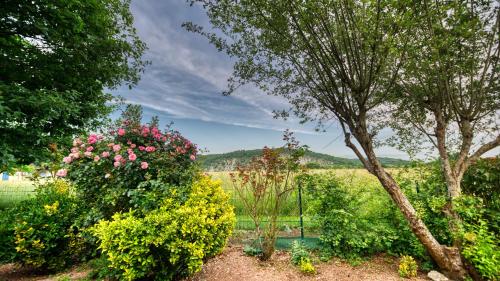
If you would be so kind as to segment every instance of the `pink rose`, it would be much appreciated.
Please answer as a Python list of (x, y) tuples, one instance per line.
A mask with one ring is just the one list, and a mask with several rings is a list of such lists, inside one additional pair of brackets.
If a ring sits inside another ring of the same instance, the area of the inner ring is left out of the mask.
[(80, 153), (78, 152), (74, 152), (76, 153), (72, 153), (71, 152), (70, 157), (74, 159), (78, 159), (80, 157)]
[(95, 156), (94, 159), (95, 162), (97, 162), (101, 159), (100, 158), (99, 156)]
[(117, 161), (113, 163), (114, 167), (118, 167), (122, 164), (121, 163)]
[(196, 158), (195, 155), (190, 155), (190, 159), (193, 161), (195, 161)]
[(136, 144), (131, 144), (130, 147), (131, 148), (133, 149), (136, 148)]
[(103, 151), (105, 152), (102, 152), (101, 156), (104, 158), (106, 158), (110, 156), (110, 153), (107, 151)]
[(94, 147), (92, 146), (88, 146), (90, 147), (87, 147), (86, 151), (89, 152), (93, 151), (94, 149)]
[(92, 155), (92, 153), (88, 151), (84, 152), (84, 155), (87, 157), (91, 157)]
[(73, 146), (78, 146), (82, 144), (82, 142), (80, 138), (76, 138), (73, 142)]
[(141, 169), (147, 169), (149, 165), (148, 164), (147, 162), (141, 162)]
[(114, 158), (115, 161), (118, 162), (121, 160), (122, 160), (123, 157), (120, 155), (116, 155)]
[(137, 159), (137, 156), (136, 155), (132, 153), (132, 154), (129, 155), (128, 159), (131, 161), (133, 161)]
[(125, 130), (123, 128), (119, 128), (118, 131), (118, 135), (121, 136), (125, 135)]
[(142, 132), (141, 131), (142, 135), (148, 136), (147, 135), (150, 131), (151, 130), (147, 127), (143, 127)]
[(134, 153), (132, 149), (130, 148), (128, 149), (127, 150), (128, 155), (129, 154), (133, 154)]
[(153, 152), (157, 149), (155, 147), (151, 146), (147, 146), (145, 150), (148, 152)]
[(69, 157), (64, 157), (63, 160), (64, 163), (69, 164), (73, 161), (72, 160), (71, 156), (67, 156)]
[(88, 137), (87, 143), (88, 141), (88, 144), (92, 144), (96, 143), (98, 139), (97, 136), (98, 135), (92, 134)]
[(67, 170), (65, 169), (61, 169), (56, 172), (56, 176), (61, 177), (65, 177), (67, 174)]
[(74, 153), (78, 153), (79, 152), (79, 148), (77, 147), (73, 147), (72, 149), (71, 147), (71, 152)]
[(113, 146), (113, 151), (117, 152), (118, 151), (121, 149), (121, 146), (118, 144), (114, 145)]
[(145, 147), (143, 146), (139, 146), (139, 150), (142, 151), (146, 150), (145, 149)]

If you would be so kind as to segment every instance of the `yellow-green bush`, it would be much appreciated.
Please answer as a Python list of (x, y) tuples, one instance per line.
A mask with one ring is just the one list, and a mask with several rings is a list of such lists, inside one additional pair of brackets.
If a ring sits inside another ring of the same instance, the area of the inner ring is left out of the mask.
[(310, 259), (308, 258), (302, 258), (299, 262), (299, 268), (302, 273), (307, 274), (315, 274), (316, 272), (315, 268)]
[(418, 267), (416, 261), (410, 256), (402, 256), (400, 260), (399, 266), (399, 270), (398, 271), (400, 276), (406, 278), (416, 277), (417, 275), (417, 271)]
[(102, 221), (95, 226), (93, 232), (100, 242), (100, 248), (109, 261), (109, 266), (120, 276), (113, 276), (123, 280), (134, 280), (142, 278), (155, 278), (159, 280), (168, 280), (189, 275), (200, 270), (204, 259), (214, 256), (222, 251), (234, 226), (235, 218), (232, 207), (229, 203), (229, 197), (223, 192), (220, 181), (212, 181), (207, 177), (203, 177), (195, 183), (187, 200), (183, 205), (172, 199), (167, 199), (159, 209), (148, 213), (143, 217), (136, 216), (133, 211), (123, 214), (114, 214), (112, 221)]
[(0, 248), (3, 252), (0, 256), (0, 262), (15, 262), (41, 270), (55, 271), (65, 267), (76, 261), (85, 250), (85, 245), (77, 230), (73, 228), (73, 223), (79, 215), (79, 205), (77, 200), (69, 191), (69, 186), (67, 182), (61, 180), (57, 180), (39, 187), (36, 196), (20, 203), (16, 207), (6, 210), (0, 214), (2, 218), (2, 227), (0, 227)]

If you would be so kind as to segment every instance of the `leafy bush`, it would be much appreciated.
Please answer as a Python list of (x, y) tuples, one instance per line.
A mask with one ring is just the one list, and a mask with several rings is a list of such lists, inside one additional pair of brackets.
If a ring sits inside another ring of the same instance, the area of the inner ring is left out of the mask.
[[(301, 170), (300, 159), (305, 153), (305, 147), (300, 146), (291, 133), (287, 131), (284, 136), (284, 140), (287, 142), (284, 147), (273, 149), (266, 147), (263, 148), (261, 157), (255, 157), (248, 164), (237, 166), (237, 173), (231, 173), (230, 175), (233, 186), (236, 193), (243, 203), (244, 208), (252, 220), (255, 226), (255, 231), (256, 241), (259, 242), (263, 253), (259, 257), (263, 260), (269, 259), (273, 254), (278, 231), (278, 226), (277, 221), (286, 203), (286, 199), (295, 188), (295, 177)], [(262, 225), (263, 221), (269, 222)]]
[(306, 274), (315, 274), (316, 272), (315, 268), (310, 259), (308, 259), (302, 258), (299, 263), (299, 267), (300, 271)]
[(262, 253), (262, 249), (254, 247), (247, 245), (244, 246), (243, 252), (248, 256), (260, 256)]
[(167, 280), (190, 275), (200, 269), (204, 259), (211, 257), (221, 252), (234, 226), (235, 218), (232, 207), (228, 203), (228, 197), (223, 191), (219, 182), (214, 182), (205, 176), (193, 184), (192, 191), (189, 195), (187, 200), (182, 204), (171, 198), (166, 199), (158, 210), (151, 211), (143, 217), (137, 216), (133, 211), (122, 214), (115, 214), (111, 221), (100, 221), (93, 230), (100, 243), (100, 248), (109, 261), (109, 266), (120, 276), (113, 276), (125, 280), (134, 280), (142, 278), (156, 278), (160, 280)]
[(315, 268), (311, 261), (311, 257), (305, 246), (304, 246), (302, 242), (296, 240), (292, 242), (291, 255), (291, 261), (294, 265), (299, 267), (300, 271), (306, 274), (314, 274), (315, 272)]
[(461, 231), (456, 234), (462, 242), (462, 254), (474, 267), (482, 277), (488, 280), (498, 280), (500, 273), (500, 248), (498, 239), (494, 232), (490, 230), (490, 223), (484, 219), (486, 210), (482, 205), (482, 199), (477, 197), (464, 195), (458, 198), (453, 201), (454, 210), (456, 210), (462, 219), (462, 223)]
[(36, 269), (54, 271), (65, 267), (78, 260), (85, 250), (85, 243), (79, 236), (78, 231), (71, 226), (79, 215), (79, 204), (75, 197), (70, 193), (68, 184), (60, 179), (39, 187), (34, 198), (21, 202), (17, 206), (2, 213), (4, 223), (0, 231), (2, 238), (0, 247), (3, 251), (1, 258), (3, 262), (14, 262), (31, 266)]
[(110, 218), (114, 213), (127, 211), (134, 207), (139, 213), (157, 208), (162, 199), (175, 193), (179, 200), (185, 200), (192, 182), (198, 173), (194, 162), (197, 152), (196, 146), (175, 131), (162, 132), (154, 125), (141, 125), (135, 120), (125, 120), (120, 127), (113, 128), (104, 136), (92, 134), (85, 139), (79, 138), (75, 139), (69, 155), (62, 160), (67, 164), (67, 169), (62, 169), (58, 172), (58, 176), (66, 176), (77, 185), (78, 196), (90, 206), (88, 221), (85, 225), (90, 225), (102, 218)]
[(292, 264), (296, 265), (300, 265), (299, 264), (302, 259), (309, 259), (310, 261), (310, 255), (306, 248), (305, 247), (302, 242), (296, 240), (292, 242), (291, 253), (291, 260)]
[(404, 255), (405, 256), (402, 256), (400, 260), (398, 272), (401, 277), (407, 278), (416, 277), (417, 275), (418, 266), (416, 262), (413, 257)]

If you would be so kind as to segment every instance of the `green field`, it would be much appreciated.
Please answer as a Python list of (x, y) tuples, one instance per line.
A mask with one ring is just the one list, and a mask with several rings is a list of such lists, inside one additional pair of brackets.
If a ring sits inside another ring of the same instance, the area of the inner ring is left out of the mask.
[[(367, 202), (363, 209), (363, 213), (369, 213), (374, 211), (378, 208), (383, 208), (387, 202), (388, 196), (376, 178), (363, 169), (326, 169), (322, 170), (313, 170), (309, 173), (315, 174), (328, 173), (332, 173), (343, 181), (349, 188), (349, 192), (356, 195), (363, 201)], [(223, 189), (231, 196), (231, 202), (234, 206), (237, 219), (236, 229), (250, 230), (255, 228), (251, 219), (246, 212), (242, 200), (236, 195), (228, 172), (210, 172), (209, 174), (215, 179), (221, 180)], [(280, 230), (285, 231), (293, 230), (299, 227), (299, 214), (298, 193), (295, 189), (287, 198), (280, 217), (278, 223)], [(316, 232), (316, 228), (313, 222), (312, 215), (308, 211), (308, 194), (304, 190), (303, 197), (303, 213), (304, 227), (307, 232)], [(397, 169), (392, 171), (397, 174)], [(373, 200), (376, 197), (381, 200)]]
[(0, 209), (4, 209), (4, 208), (12, 206), (18, 202), (28, 198), (34, 194), (35, 187), (33, 181), (23, 180), (11, 180), (7, 181), (0, 181)]

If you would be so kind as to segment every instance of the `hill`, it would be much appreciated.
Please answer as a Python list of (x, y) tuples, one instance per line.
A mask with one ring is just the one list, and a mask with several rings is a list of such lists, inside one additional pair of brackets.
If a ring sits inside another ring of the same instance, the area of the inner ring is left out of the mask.
[[(199, 158), (205, 171), (227, 171), (234, 170), (238, 164), (246, 164), (254, 157), (258, 157), (262, 154), (262, 149), (256, 149), (252, 150), (239, 150), (231, 152), (219, 154), (214, 154), (200, 155)], [(353, 159), (338, 157), (311, 151), (308, 151), (303, 158), (303, 162), (310, 168), (317, 168), (321, 169), (328, 168), (361, 168), (363, 167), (361, 163), (358, 159)], [(401, 167), (409, 164), (409, 161), (400, 159), (381, 157), (380, 160), (384, 167)]]

